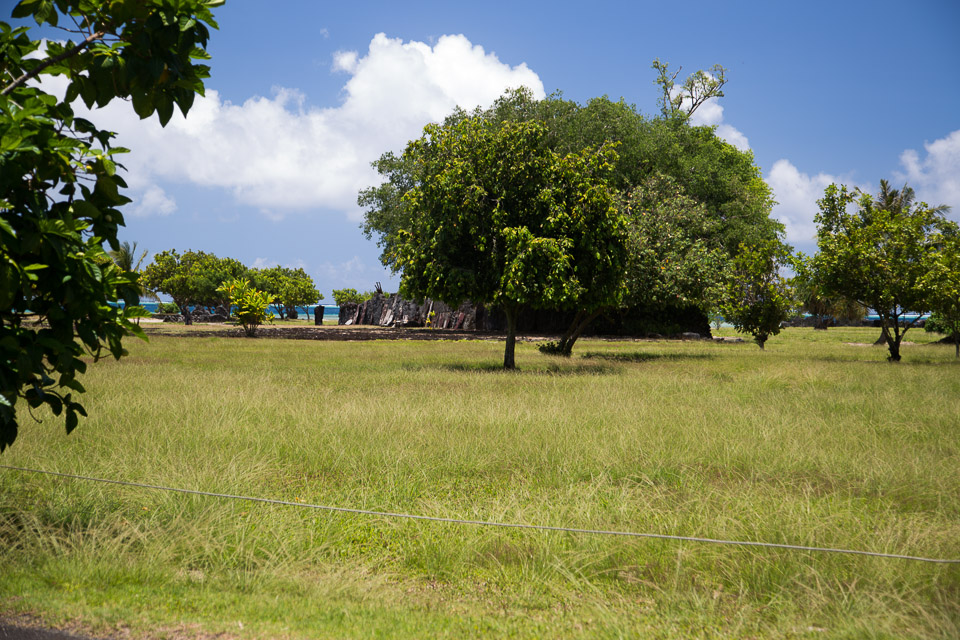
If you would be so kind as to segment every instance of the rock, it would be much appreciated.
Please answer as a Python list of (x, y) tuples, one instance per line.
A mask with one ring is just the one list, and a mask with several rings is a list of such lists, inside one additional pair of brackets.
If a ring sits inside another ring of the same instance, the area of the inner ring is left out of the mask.
[(701, 338), (700, 333), (690, 332), (684, 332), (680, 335), (682, 340), (700, 340)]
[(324, 310), (324, 306), (317, 305), (314, 309), (314, 322), (317, 327), (323, 325)]

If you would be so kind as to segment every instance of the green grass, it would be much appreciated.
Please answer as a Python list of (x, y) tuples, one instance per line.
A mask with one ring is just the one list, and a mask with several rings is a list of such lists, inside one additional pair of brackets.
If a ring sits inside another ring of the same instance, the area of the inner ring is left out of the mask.
[[(960, 366), (950, 346), (907, 345), (897, 366), (885, 362), (885, 349), (846, 344), (873, 342), (874, 329), (789, 329), (760, 350), (750, 343), (581, 341), (572, 360), (542, 356), (531, 343), (518, 344), (518, 372), (501, 372), (502, 342), (332, 342), (155, 337), (147, 344), (131, 341), (129, 358), (93, 365), (84, 380), (89, 418), (69, 437), (57, 419), (24, 420), (20, 438), (0, 463), (233, 494), (425, 515), (851, 548), (936, 557), (960, 558)], [(960, 566), (790, 551), (406, 521), (231, 501), (59, 479), (0, 470), (0, 614), (30, 613), (51, 624), (78, 623), (91, 632), (126, 631), (136, 637), (384, 637), (931, 638), (960, 636)], [(935, 336), (912, 330), (906, 340), (930, 342)]]

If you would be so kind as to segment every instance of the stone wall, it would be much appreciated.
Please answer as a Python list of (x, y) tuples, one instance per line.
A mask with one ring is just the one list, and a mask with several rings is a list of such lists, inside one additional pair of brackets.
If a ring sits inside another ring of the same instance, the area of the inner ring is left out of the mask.
[[(349, 303), (340, 306), (339, 325), (371, 325), (387, 327), (424, 327), (432, 311), (432, 325), (435, 329), (470, 330), (501, 332), (506, 330), (506, 318), (502, 311), (466, 302), (455, 309), (441, 302), (427, 299), (421, 304), (401, 298), (395, 294), (388, 297), (377, 295), (361, 304)], [(680, 336), (685, 333), (697, 333), (706, 338), (711, 335), (707, 317), (701, 310), (691, 307), (658, 310), (634, 309), (613, 310), (594, 320), (584, 335), (653, 336)], [(518, 316), (518, 330), (527, 333), (539, 333), (545, 335), (560, 335), (566, 330), (573, 318), (574, 312), (550, 310), (525, 310)]]

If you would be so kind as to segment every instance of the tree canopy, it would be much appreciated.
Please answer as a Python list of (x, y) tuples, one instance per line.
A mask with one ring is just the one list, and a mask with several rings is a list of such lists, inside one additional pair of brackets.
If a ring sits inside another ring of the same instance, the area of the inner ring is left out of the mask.
[(143, 275), (144, 285), (149, 289), (169, 295), (181, 310), (186, 324), (192, 324), (191, 308), (199, 306), (215, 310), (219, 308), (227, 310), (231, 304), (229, 294), (220, 290), (221, 284), (247, 275), (247, 268), (237, 260), (230, 258), (221, 258), (211, 253), (188, 250), (181, 255), (175, 250), (167, 250), (155, 255), (152, 263), (145, 268)]
[(416, 297), (433, 297), (455, 305), (465, 300), (498, 305), (506, 313), (508, 327), (504, 366), (513, 369), (517, 312), (522, 308), (590, 308), (617, 302), (621, 292), (619, 273), (623, 269), (625, 228), (605, 179), (617, 154), (609, 147), (561, 155), (546, 146), (547, 129), (536, 122), (494, 122), (478, 113), (440, 125), (427, 125), (421, 138), (410, 143), (404, 155), (414, 163), (417, 184), (401, 198), (410, 221), (395, 237), (396, 265), (403, 271), (401, 290)]
[(281, 320), (287, 315), (294, 315), (297, 307), (308, 309), (311, 305), (324, 298), (316, 288), (311, 277), (301, 268), (294, 269), (277, 265), (276, 267), (251, 270), (250, 274), (256, 287), (270, 294), (272, 304)]
[(848, 191), (845, 186), (828, 186), (818, 203), (820, 210), (817, 215), (819, 252), (814, 260), (827, 294), (842, 295), (872, 309), (880, 316), (882, 332), (889, 349), (891, 361), (900, 361), (900, 344), (905, 333), (919, 320), (920, 314), (932, 309), (933, 300), (927, 285), (931, 270), (936, 269), (941, 246), (935, 238), (956, 235), (956, 225), (945, 219), (943, 207), (929, 207), (925, 203), (893, 198), (876, 201), (869, 194)]
[[(631, 257), (618, 279), (633, 293), (622, 299), (626, 303), (653, 306), (671, 303), (690, 303), (706, 309), (715, 304), (726, 260), (736, 255), (741, 244), (752, 246), (777, 240), (782, 236), (782, 225), (769, 217), (774, 200), (750, 152), (743, 152), (718, 138), (712, 128), (691, 126), (688, 118), (674, 112), (647, 119), (633, 106), (601, 96), (582, 106), (557, 94), (538, 101), (525, 89), (509, 91), (486, 110), (468, 113), (458, 109), (445, 120), (442, 127), (454, 127), (467, 120), (483, 120), (497, 126), (506, 123), (534, 123), (543, 129), (540, 143), (559, 156), (615, 145), (616, 156), (610, 158), (606, 182), (617, 194), (616, 203), (630, 230), (628, 251)], [(395, 272), (402, 271), (399, 248), (406, 240), (402, 233), (417, 224), (408, 198), (404, 198), (426, 179), (410, 151), (400, 155), (387, 152), (373, 165), (385, 180), (382, 184), (361, 191), (357, 202), (366, 210), (363, 231), (368, 238), (376, 237), (381, 250), (381, 261)], [(688, 92), (696, 91), (701, 102), (719, 95), (724, 79), (715, 74), (705, 74), (676, 89), (688, 97), (686, 109), (698, 102)], [(559, 345), (567, 352), (579, 330), (573, 326), (592, 317), (579, 315)]]
[[(48, 406), (56, 415), (65, 414), (67, 432), (72, 431), (85, 411), (76, 397), (85, 390), (77, 378), (87, 367), (81, 355), (121, 357), (125, 352), (120, 341), (126, 334), (143, 335), (131, 319), (140, 315), (137, 276), (110, 261), (103, 246), (118, 250), (117, 232), (124, 222), (120, 207), (130, 201), (121, 191), (126, 185), (114, 156), (124, 150), (110, 146), (113, 134), (74, 114), (73, 104), (78, 98), (89, 107), (105, 105), (115, 98), (128, 99), (141, 119), (156, 114), (162, 125), (171, 118), (175, 106), (187, 113), (210, 70), (202, 63), (210, 27), (217, 27), (210, 10), (223, 0), (180, 0), (175, 3), (158, 0), (23, 0), (13, 8), (13, 18), (33, 18), (37, 24), (55, 27), (69, 16), (71, 34), (65, 43), (31, 38), (29, 27), (16, 27), (0, 21), (0, 306), (0, 452), (18, 436), (18, 400), (25, 400), (30, 407)], [(44, 76), (60, 76), (68, 80), (64, 97), (47, 93), (38, 81)], [(109, 304), (123, 300), (125, 307)]]

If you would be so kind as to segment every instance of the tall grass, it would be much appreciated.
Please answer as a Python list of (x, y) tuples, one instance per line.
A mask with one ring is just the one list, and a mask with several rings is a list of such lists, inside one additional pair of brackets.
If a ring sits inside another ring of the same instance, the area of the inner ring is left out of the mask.
[[(753, 344), (583, 341), (572, 360), (539, 355), (531, 344), (518, 346), (518, 372), (498, 370), (502, 347), (494, 342), (328, 342), (154, 337), (149, 344), (132, 344), (130, 358), (93, 365), (85, 380), (90, 418), (70, 437), (52, 417), (24, 425), (21, 437), (0, 463), (165, 485), (340, 506), (438, 516), (850, 548), (938, 557), (960, 557), (960, 371), (949, 346), (906, 346), (901, 364), (888, 364), (883, 350), (847, 344), (872, 342), (874, 330), (790, 329), (761, 352)], [(129, 627), (134, 634), (218, 633), (252, 637), (549, 635), (689, 637), (960, 637), (960, 567), (814, 553), (405, 521), (211, 499), (2, 471), (0, 480), (0, 611), (37, 613), (52, 621), (81, 620), (90, 630)]]

